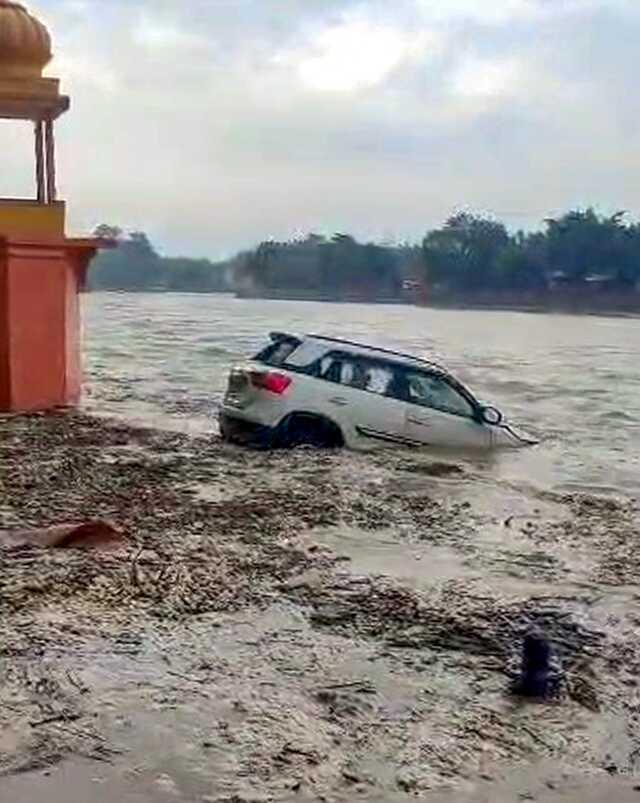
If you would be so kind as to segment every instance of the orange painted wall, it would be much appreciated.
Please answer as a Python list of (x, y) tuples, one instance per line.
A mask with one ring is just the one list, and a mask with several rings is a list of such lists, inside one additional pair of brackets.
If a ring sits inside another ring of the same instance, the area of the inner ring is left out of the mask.
[(79, 276), (77, 264), (72, 254), (67, 253), (67, 280), (65, 284), (65, 333), (66, 355), (65, 394), (68, 404), (76, 404), (80, 401), (83, 375), (82, 366), (81, 321)]
[(9, 245), (7, 295), (9, 330), (9, 359), (12, 408), (19, 410), (43, 409), (63, 403), (65, 399), (66, 350), (65, 335), (66, 268), (63, 249)]
[(96, 248), (86, 244), (73, 246), (71, 241), (55, 244), (12, 242), (0, 241), (0, 411), (20, 411), (43, 410), (77, 403), (80, 399), (82, 375), (80, 337), (79, 282), (87, 263)]
[(10, 389), (9, 366), (9, 339), (8, 307), (5, 301), (7, 294), (6, 250), (4, 241), (0, 240), (0, 411), (9, 410), (11, 398)]

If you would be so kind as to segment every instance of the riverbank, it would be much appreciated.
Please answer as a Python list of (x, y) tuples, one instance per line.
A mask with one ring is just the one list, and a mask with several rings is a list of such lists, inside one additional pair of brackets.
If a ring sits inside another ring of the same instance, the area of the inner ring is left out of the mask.
[[(70, 779), (97, 801), (402, 800), (429, 796), (443, 790), (473, 799), (505, 783), (518, 795), (566, 795), (588, 776), (607, 784), (616, 775), (630, 791), (640, 751), (637, 688), (640, 625), (634, 612), (640, 574), (637, 550), (638, 512), (631, 500), (554, 494), (484, 483), (480, 493), (470, 464), (396, 452), (362, 455), (301, 450), (291, 453), (255, 453), (230, 447), (211, 436), (187, 437), (69, 413), (55, 416), (0, 417), (0, 530), (103, 517), (124, 531), (126, 541), (119, 552), (0, 548), (0, 665), (3, 678), (0, 713), (0, 789), (33, 803), (43, 780), (68, 787)], [(528, 624), (542, 624), (558, 646), (567, 674), (565, 697), (555, 705), (520, 705), (506, 694), (508, 665)]]
[(634, 290), (624, 294), (602, 293), (586, 293), (574, 290), (555, 293), (526, 293), (522, 294), (504, 293), (458, 294), (454, 296), (432, 296), (426, 293), (424, 298), (408, 293), (402, 296), (386, 296), (346, 295), (334, 296), (313, 291), (267, 291), (239, 291), (234, 294), (238, 299), (281, 301), (314, 302), (347, 304), (409, 305), (436, 309), (462, 311), (493, 311), (554, 314), (637, 317), (640, 313), (640, 293)]
[(460, 296), (448, 298), (432, 298), (424, 305), (435, 309), (469, 311), (494, 311), (548, 314), (581, 315), (616, 317), (637, 317), (640, 313), (640, 294), (634, 290), (624, 294), (592, 293), (584, 293), (574, 290), (570, 292), (534, 294), (487, 294)]
[[(399, 296), (369, 296), (365, 294), (346, 294), (334, 295), (313, 291), (287, 291), (227, 290), (223, 291), (189, 290), (175, 291), (162, 288), (153, 288), (127, 291), (131, 295), (201, 297), (213, 296), (217, 298), (253, 301), (270, 301), (300, 303), (319, 303), (343, 306), (357, 304), (416, 307), (430, 309), (458, 311), (474, 311), (577, 315), (632, 318), (640, 316), (640, 294), (636, 291), (613, 297), (606, 294), (563, 294), (558, 296), (546, 294), (526, 294), (522, 295), (500, 294), (469, 295), (444, 298), (434, 297), (421, 298), (410, 294)], [(113, 290), (94, 290), (86, 292), (120, 297), (123, 291)]]

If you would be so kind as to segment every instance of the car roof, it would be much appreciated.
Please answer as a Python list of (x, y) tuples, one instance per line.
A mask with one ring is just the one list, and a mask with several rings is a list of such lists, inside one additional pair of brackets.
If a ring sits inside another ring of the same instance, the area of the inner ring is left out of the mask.
[(434, 361), (430, 361), (416, 356), (382, 347), (367, 344), (351, 340), (310, 333), (303, 335), (290, 333), (272, 332), (270, 336), (272, 340), (296, 339), (301, 343), (311, 341), (325, 347), (327, 351), (340, 349), (354, 353), (365, 355), (370, 357), (414, 367), (426, 368), (450, 376), (450, 372), (443, 366)]
[(424, 370), (444, 376), (450, 383), (471, 400), (476, 401), (475, 397), (471, 391), (451, 374), (444, 366), (435, 362), (419, 358), (415, 356), (381, 347), (366, 344), (346, 339), (314, 334), (299, 335), (291, 333), (273, 332), (269, 335), (273, 341), (286, 340), (293, 340), (298, 342), (299, 346), (303, 349), (305, 344), (313, 344), (319, 348), (316, 358), (331, 351), (341, 351), (365, 355), (375, 359)]
[(355, 341), (345, 339), (312, 334), (307, 334), (306, 338), (326, 344), (328, 348), (333, 348), (342, 346), (347, 350), (363, 354), (374, 358), (377, 357), (386, 361), (391, 361), (417, 367), (428, 368), (446, 374), (450, 373), (443, 366), (433, 361), (426, 360), (412, 355), (382, 347), (365, 344)]

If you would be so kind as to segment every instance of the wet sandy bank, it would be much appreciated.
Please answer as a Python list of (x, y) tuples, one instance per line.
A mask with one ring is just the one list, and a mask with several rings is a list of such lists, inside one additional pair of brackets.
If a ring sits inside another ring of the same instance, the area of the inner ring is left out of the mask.
[[(361, 455), (307, 451), (267, 454), (233, 449), (212, 438), (162, 433), (76, 415), (0, 418), (0, 530), (108, 517), (126, 532), (126, 543), (119, 553), (0, 548), (0, 800), (35, 800), (70, 781), (98, 801), (400, 800), (446, 794), (445, 799), (516, 799), (571, 799), (580, 784), (612, 783), (632, 795), (639, 754), (637, 597), (640, 560), (637, 556), (638, 513), (632, 499), (563, 494), (495, 482), (486, 467), (471, 462), (395, 452)], [(563, 699), (554, 705), (523, 705), (508, 697), (506, 667), (518, 649), (523, 630), (532, 622), (543, 625), (558, 646), (568, 676)]]

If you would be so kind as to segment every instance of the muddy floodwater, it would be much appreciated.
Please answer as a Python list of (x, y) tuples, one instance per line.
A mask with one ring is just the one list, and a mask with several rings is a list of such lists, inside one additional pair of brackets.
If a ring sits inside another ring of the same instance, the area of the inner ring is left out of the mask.
[(191, 432), (211, 431), (213, 411), (222, 398), (230, 365), (256, 351), (271, 330), (320, 333), (354, 338), (441, 360), (484, 400), (498, 405), (510, 419), (543, 439), (542, 449), (504, 456), (490, 466), (490, 478), (512, 480), (558, 491), (589, 491), (637, 493), (640, 488), (640, 369), (637, 356), (640, 349), (640, 319), (471, 311), (446, 311), (397, 306), (238, 300), (229, 296), (162, 294), (93, 294), (85, 300), (89, 407), (142, 422)]
[[(640, 320), (434, 310), (398, 307), (246, 301), (220, 296), (98, 294), (85, 299), (87, 391), (83, 412), (50, 416), (0, 417), (0, 531), (101, 517), (116, 523), (126, 537), (115, 551), (45, 550), (0, 542), (0, 803), (117, 803), (311, 801), (561, 801), (640, 800), (640, 552), (639, 548)], [(214, 420), (231, 362), (256, 349), (272, 329), (340, 333), (441, 359), (477, 392), (542, 441), (537, 449), (490, 455), (414, 451), (254, 453), (221, 443)], [(561, 695), (553, 703), (523, 703), (508, 695), (509, 674), (527, 627), (542, 626), (555, 645), (565, 671)]]

